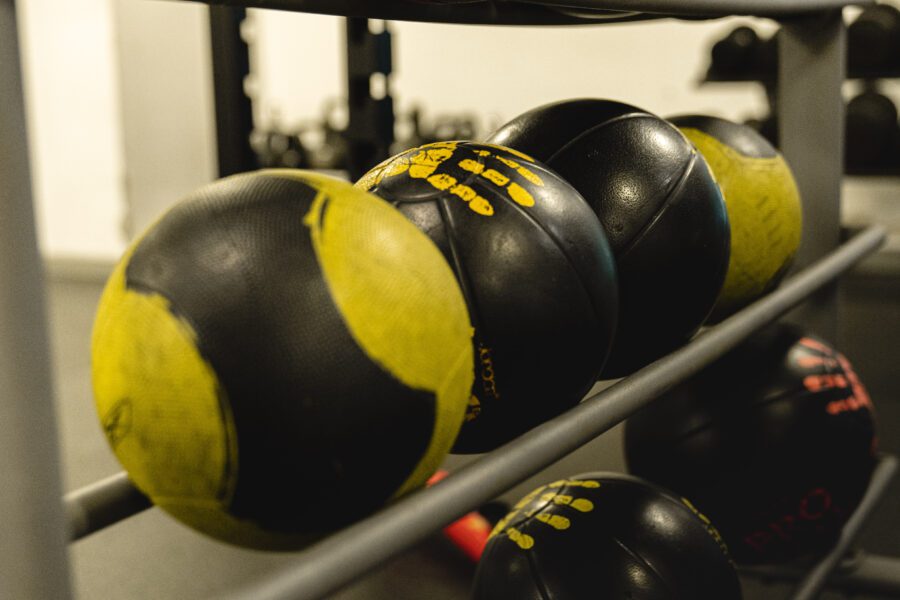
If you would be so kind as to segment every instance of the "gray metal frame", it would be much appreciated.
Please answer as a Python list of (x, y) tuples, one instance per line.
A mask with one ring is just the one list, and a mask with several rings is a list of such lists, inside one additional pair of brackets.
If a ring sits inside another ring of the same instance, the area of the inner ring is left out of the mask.
[(133, 486), (126, 473), (122, 472), (68, 494), (63, 498), (68, 524), (69, 541), (75, 541), (152, 507), (151, 501)]
[(14, 0), (0, 0), (0, 178), (0, 395), (0, 559), (0, 598), (57, 600), (71, 597), (65, 531), (61, 500), (60, 468), (43, 291), (42, 265), (37, 245), (32, 200), (15, 4)]
[(873, 4), (875, 0), (524, 0), (514, 1), (477, 0), (456, 2), (420, 2), (416, 0), (271, 0), (188, 0), (217, 5), (251, 7), (377, 19), (476, 24), (509, 25), (566, 25), (606, 22), (643, 20), (670, 16), (688, 18), (715, 18), (733, 15), (747, 15), (782, 18), (833, 10), (849, 5)]
[(843, 528), (840, 537), (829, 553), (818, 562), (806, 575), (801, 581), (791, 600), (812, 600), (817, 597), (825, 586), (829, 577), (849, 551), (851, 545), (856, 539), (861, 531), (863, 526), (887, 491), (888, 487), (897, 471), (897, 459), (891, 456), (886, 456), (881, 459), (872, 476), (871, 481), (866, 493), (855, 511)]
[[(211, 4), (267, 7), (379, 18), (399, 18), (459, 22), (560, 24), (651, 18), (662, 15), (701, 17), (739, 13), (788, 18), (781, 41), (779, 110), (783, 148), (796, 173), (806, 207), (804, 242), (797, 264), (804, 268), (775, 292), (697, 338), (692, 343), (585, 401), (579, 406), (466, 467), (434, 487), (416, 493), (326, 539), (302, 554), (299, 565), (235, 596), (243, 598), (315, 598), (346, 585), (458, 517), (606, 431), (682, 379), (694, 373), (752, 333), (822, 288), (797, 316), (827, 337), (834, 339), (836, 290), (826, 285), (884, 241), (884, 229), (873, 226), (833, 252), (839, 238), (842, 116), (839, 87), (843, 79), (844, 28), (837, 8), (851, 3), (840, 0), (539, 0), (524, 3), (422, 4), (401, 0), (209, 0)], [(0, 0), (0, 223), (0, 427), (0, 476), (0, 598), (70, 598), (65, 538), (78, 539), (150, 506), (122, 473), (65, 497), (68, 528), (63, 517), (57, 443), (43, 298), (42, 268), (36, 242), (30, 186), (14, 0)], [(897, 464), (890, 459), (882, 462), (866, 500), (848, 524), (840, 544), (804, 579), (797, 600), (813, 597), (837, 564)], [(875, 557), (860, 562), (853, 579), (840, 572), (835, 580), (898, 587), (897, 577), (884, 576), (898, 562)]]
[[(784, 24), (779, 35), (779, 63), (776, 107), (778, 114), (780, 146), (794, 173), (801, 195), (804, 216), (802, 242), (795, 263), (799, 268), (811, 264), (832, 250), (840, 242), (840, 190), (843, 167), (844, 104), (840, 92), (845, 75), (846, 30), (839, 10), (797, 19)], [(840, 345), (836, 310), (838, 285), (837, 281), (814, 295), (792, 316), (826, 339)]]
[[(900, 559), (874, 555), (868, 555), (863, 552), (858, 552), (842, 560), (828, 577), (826, 584), (828, 589), (860, 594), (876, 594), (893, 598), (900, 598)], [(756, 566), (741, 569), (742, 574), (768, 582), (775, 581), (793, 582), (804, 578), (805, 569), (797, 566)]]

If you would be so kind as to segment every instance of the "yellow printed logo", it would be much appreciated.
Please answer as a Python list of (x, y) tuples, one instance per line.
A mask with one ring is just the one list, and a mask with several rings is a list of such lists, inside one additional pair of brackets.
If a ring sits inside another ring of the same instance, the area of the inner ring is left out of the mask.
[(730, 556), (727, 547), (720, 533), (707, 517), (702, 513), (686, 498), (682, 497), (681, 500), (684, 505), (695, 514), (704, 525), (709, 534), (710, 534), (720, 547), (726, 556)]
[[(535, 200), (531, 186), (543, 187), (544, 181), (528, 166), (523, 166), (522, 162), (530, 163), (534, 160), (525, 155), (503, 147), (486, 145), (476, 148), (469, 146), (460, 147), (460, 142), (439, 142), (420, 147), (382, 163), (364, 176), (356, 185), (369, 191), (387, 178), (405, 175), (412, 179), (423, 180), (436, 190), (449, 193), (465, 203), (474, 212), (483, 216), (492, 216), (496, 211), (489, 199), (479, 193), (473, 181), (485, 183), (522, 207), (534, 206)], [(454, 161), (463, 149), (472, 153), (467, 157)], [(495, 168), (485, 164), (485, 159), (496, 161)], [(515, 173), (522, 183), (512, 180)], [(455, 168), (475, 176), (464, 175)]]
[(469, 401), (464, 418), (465, 422), (469, 422), (473, 421), (480, 415), (481, 411), (481, 403), (475, 395), (471, 395)]
[[(572, 525), (572, 519), (580, 513), (587, 513), (593, 511), (595, 507), (593, 502), (585, 498), (575, 498), (571, 495), (559, 493), (560, 488), (570, 487), (599, 488), (601, 483), (591, 480), (561, 480), (538, 488), (527, 495), (518, 502), (510, 513), (499, 522), (491, 533), (491, 537), (504, 534), (522, 549), (527, 550), (534, 546), (535, 539), (509, 524), (522, 515), (526, 520), (532, 518), (558, 531), (568, 530)], [(541, 512), (549, 505), (564, 507), (573, 511), (570, 515), (560, 514), (552, 514)]]
[(481, 372), (482, 386), (485, 394), (495, 399), (499, 399), (500, 395), (496, 384), (495, 375), (491, 353), (491, 349), (483, 346), (479, 346), (478, 358), (481, 365)]

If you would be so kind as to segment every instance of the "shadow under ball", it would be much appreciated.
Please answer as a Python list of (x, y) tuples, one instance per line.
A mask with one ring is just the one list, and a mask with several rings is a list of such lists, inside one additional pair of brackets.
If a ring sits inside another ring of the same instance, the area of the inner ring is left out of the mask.
[(741, 590), (735, 569), (716, 529), (690, 502), (656, 486), (627, 475), (608, 473), (586, 473), (542, 486), (523, 498), (495, 528), (484, 550), (476, 572), (472, 598), (476, 600), (577, 600), (598, 598), (644, 600), (741, 600)]
[(201, 188), (174, 207), (133, 244), (111, 275), (100, 301), (92, 338), (92, 371), (97, 411), (110, 445), (136, 486), (161, 508), (198, 531), (233, 544), (268, 550), (294, 550), (373, 511), (392, 499), (423, 484), (446, 456), (462, 422), (473, 377), (470, 325), (463, 297), (448, 266), (429, 240), (385, 203), (341, 181), (302, 171), (276, 170), (233, 176)]
[(871, 401), (847, 359), (828, 344), (793, 327), (777, 324), (759, 333), (696, 376), (668, 392), (625, 422), (625, 450), (629, 472), (686, 496), (719, 527), (733, 557), (740, 563), (777, 563), (828, 550), (864, 494), (875, 464), (875, 424)]
[(617, 263), (620, 295), (620, 314), (612, 352), (601, 376), (605, 379), (627, 375), (680, 346), (698, 330), (711, 310), (724, 280), (729, 259), (730, 229), (722, 196), (703, 158), (673, 125), (641, 109), (615, 101), (586, 99), (548, 104), (523, 114), (503, 126), (490, 137), (490, 142), (515, 148), (542, 161), (573, 185), (591, 205), (604, 227)]
[(577, 404), (593, 384), (607, 356), (616, 322), (618, 297), (615, 267), (603, 229), (590, 207), (572, 186), (541, 164), (514, 150), (471, 142), (438, 142), (404, 152), (375, 167), (356, 184), (389, 201), (437, 245), (455, 272), (466, 300), (474, 329), (475, 380), (469, 412), (453, 451), (461, 453), (489, 451)]

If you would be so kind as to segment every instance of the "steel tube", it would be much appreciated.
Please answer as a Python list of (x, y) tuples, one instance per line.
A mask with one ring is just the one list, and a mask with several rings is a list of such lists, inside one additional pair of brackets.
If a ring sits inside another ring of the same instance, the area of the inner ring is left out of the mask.
[(64, 501), (69, 527), (69, 540), (75, 541), (136, 514), (152, 506), (151, 501), (133, 486), (126, 473), (122, 472), (66, 495)]
[(452, 521), (561, 458), (628, 417), (678, 382), (693, 374), (736, 345), (754, 331), (772, 321), (880, 246), (885, 238), (885, 229), (873, 225), (823, 259), (784, 282), (779, 289), (701, 335), (688, 345), (586, 400), (578, 406), (463, 468), (433, 487), (407, 496), (373, 516), (332, 535), (301, 554), (297, 565), (259, 584), (238, 592), (234, 598), (294, 600), (321, 597), (350, 583)]
[[(424, 3), (407, 0), (381, 0), (374, 2), (367, 0), (196, 0), (211, 4), (274, 9), (363, 18), (454, 23), (514, 25), (553, 25), (624, 21), (670, 16), (691, 18), (720, 17), (735, 15), (748, 15), (780, 18), (838, 9), (850, 5), (874, 4), (874, 0), (589, 0), (526, 0), (514, 3), (500, 2)], [(596, 19), (601, 14), (605, 19)]]
[[(852, 594), (876, 594), (894, 598), (900, 598), (900, 558), (875, 555), (855, 556), (842, 562), (832, 573), (826, 583), (826, 588), (838, 590)], [(758, 566), (741, 568), (741, 574), (766, 581), (799, 581), (808, 570), (798, 566)]]
[(31, 188), (22, 77), (19, 52), (15, 1), (0, 0), (0, 169), (0, 346), (0, 476), (3, 482), (0, 491), (0, 598), (65, 599), (71, 596), (61, 495), (60, 465), (44, 298), (42, 263), (37, 244)]
[[(846, 31), (840, 11), (824, 15), (816, 15), (795, 20), (783, 26), (778, 37), (779, 66), (777, 92), (777, 105), (780, 147), (797, 182), (803, 206), (802, 244), (794, 260), (794, 268), (803, 268), (830, 252), (840, 243), (841, 225), (841, 183), (843, 172), (844, 105), (840, 89), (845, 79)], [(841, 340), (837, 315), (840, 282), (835, 281), (807, 299), (791, 318), (817, 334), (840, 346)]]
[(812, 600), (817, 597), (825, 585), (829, 577), (849, 550), (852, 543), (858, 536), (863, 526), (885, 494), (897, 470), (898, 464), (897, 459), (892, 456), (884, 456), (880, 461), (873, 474), (868, 488), (863, 498), (858, 506), (842, 529), (839, 539), (827, 555), (820, 560), (806, 575), (798, 586), (793, 596), (793, 600)]

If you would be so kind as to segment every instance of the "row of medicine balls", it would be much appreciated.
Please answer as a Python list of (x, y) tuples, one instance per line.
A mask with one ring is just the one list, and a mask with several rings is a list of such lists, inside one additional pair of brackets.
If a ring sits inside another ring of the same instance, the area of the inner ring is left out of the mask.
[[(775, 151), (752, 131), (721, 120), (698, 118), (677, 121), (682, 130), (636, 107), (597, 99), (552, 104), (524, 114), (499, 130), (487, 143), (446, 142), (415, 149), (380, 164), (356, 185), (388, 200), (395, 208), (341, 182), (303, 171), (268, 171), (229, 178), (203, 188), (174, 208), (132, 245), (110, 278), (98, 309), (92, 345), (95, 402), (109, 442), (136, 485), (165, 510), (199, 530), (232, 543), (261, 548), (295, 549), (421, 485), (449, 451), (487, 451), (574, 405), (597, 378), (627, 374), (686, 341), (712, 312), (719, 319), (771, 288), (783, 272), (799, 241), (799, 202), (789, 171)], [(738, 207), (748, 215), (766, 215), (739, 227)]]

